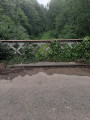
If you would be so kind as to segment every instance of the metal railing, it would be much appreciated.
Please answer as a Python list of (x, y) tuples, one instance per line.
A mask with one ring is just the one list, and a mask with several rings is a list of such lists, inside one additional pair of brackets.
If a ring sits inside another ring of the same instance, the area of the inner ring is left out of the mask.
[[(40, 46), (44, 44), (49, 44), (53, 41), (59, 41), (61, 45), (61, 46), (66, 43), (67, 43), (71, 48), (73, 44), (81, 42), (83, 39), (54, 39), (50, 40), (0, 40), (0, 43), (3, 44), (10, 46), (8, 47), (14, 50), (15, 54), (17, 53), (21, 55), (20, 50), (22, 48), (24, 48), (22, 47), (28, 44), (31, 48), (34, 44), (38, 44)], [(16, 49), (15, 45), (16, 43), (18, 47)], [(90, 39), (89, 40), (90, 42)]]
[[(0, 42), (50, 42), (54, 41), (67, 42), (78, 42), (84, 40), (82, 39), (48, 39), (46, 40), (0, 40)], [(90, 42), (90, 39), (88, 39), (89, 40)]]

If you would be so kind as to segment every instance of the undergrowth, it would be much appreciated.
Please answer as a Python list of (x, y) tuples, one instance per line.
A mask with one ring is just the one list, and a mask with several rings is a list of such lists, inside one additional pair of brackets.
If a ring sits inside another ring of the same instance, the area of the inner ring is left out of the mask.
[(40, 46), (36, 44), (31, 47), (28, 45), (24, 46), (20, 51), (21, 55), (15, 54), (13, 50), (11, 49), (6, 45), (4, 45), (0, 44), (0, 61), (8, 64), (28, 63), (32, 63), (41, 61), (45, 62), (46, 61), (63, 62), (75, 61), (80, 62), (84, 62), (82, 63), (86, 62), (90, 63), (90, 42), (86, 39), (82, 40), (84, 41), (71, 45), (73, 46), (69, 46), (68, 44), (60, 45), (60, 42), (54, 41), (51, 42), (51, 44), (44, 44)]

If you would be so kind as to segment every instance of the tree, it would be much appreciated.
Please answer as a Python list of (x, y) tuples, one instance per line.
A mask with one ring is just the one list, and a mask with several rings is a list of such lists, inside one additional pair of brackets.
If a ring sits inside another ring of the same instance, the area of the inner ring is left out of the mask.
[[(49, 26), (48, 30), (50, 31), (51, 29), (51, 32), (53, 28), (54, 32), (55, 33), (57, 34), (58, 37), (63, 38), (61, 37), (66, 38), (78, 38), (83, 37), (89, 35), (90, 31), (90, 14), (89, 16), (90, 8), (90, 1), (86, 0), (88, 1), (82, 0), (64, 0), (66, 1), (62, 0), (51, 0), (49, 7), (49, 8), (47, 15), (48, 13), (48, 19), (47, 17), (48, 22), (48, 26)], [(56, 35), (54, 34), (53, 34), (55, 38)]]
[[(5, 36), (0, 38), (2, 39), (13, 39), (11, 38), (16, 39), (33, 39), (41, 34), (45, 31), (45, 21), (44, 6), (40, 5), (39, 4), (36, 0), (19, 0), (21, 1), (17, 0), (0, 0), (0, 6), (1, 4), (0, 11), (3, 10), (2, 13), (1, 17), (0, 15), (1, 22), (0, 24), (2, 28), (0, 31), (1, 31), (0, 35)], [(4, 15), (4, 23), (2, 20), (2, 15)], [(3, 31), (5, 35), (2, 35), (3, 33)], [(6, 31), (6, 35), (5, 33), (4, 31)], [(10, 32), (11, 30), (12, 32), (12, 33)], [(10, 27), (8, 28), (9, 25)], [(21, 36), (20, 34), (21, 32)], [(10, 22), (10, 25), (9, 24)], [(9, 35), (10, 34), (12, 35)], [(13, 36), (15, 37), (12, 37)]]

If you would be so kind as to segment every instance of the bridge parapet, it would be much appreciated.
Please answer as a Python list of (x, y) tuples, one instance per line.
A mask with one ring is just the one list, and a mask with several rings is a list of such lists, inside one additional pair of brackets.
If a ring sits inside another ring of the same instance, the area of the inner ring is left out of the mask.
[[(78, 43), (82, 41), (82, 39), (54, 39), (52, 40), (0, 40), (0, 43), (6, 45), (8, 45), (10, 49), (13, 49), (15, 54), (19, 53), (17, 54), (21, 55), (20, 50), (22, 48), (26, 45), (30, 45), (28, 46), (31, 47), (36, 44), (39, 46), (41, 46), (45, 44), (51, 45), (50, 44), (52, 43), (50, 42), (56, 41), (60, 42), (61, 47), (63, 44), (68, 44), (71, 48), (73, 44)], [(19, 47), (14, 47), (17, 46)], [(89, 40), (90, 42), (90, 39)]]

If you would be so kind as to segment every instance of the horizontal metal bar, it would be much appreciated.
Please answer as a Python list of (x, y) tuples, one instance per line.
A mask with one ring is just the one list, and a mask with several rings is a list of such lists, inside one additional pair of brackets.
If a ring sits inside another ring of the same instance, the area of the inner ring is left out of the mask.
[[(72, 42), (82, 41), (84, 39), (54, 39), (50, 40), (0, 40), (0, 42), (50, 42), (54, 41), (67, 42), (69, 41)], [(90, 39), (88, 39), (89, 40), (90, 42)]]

